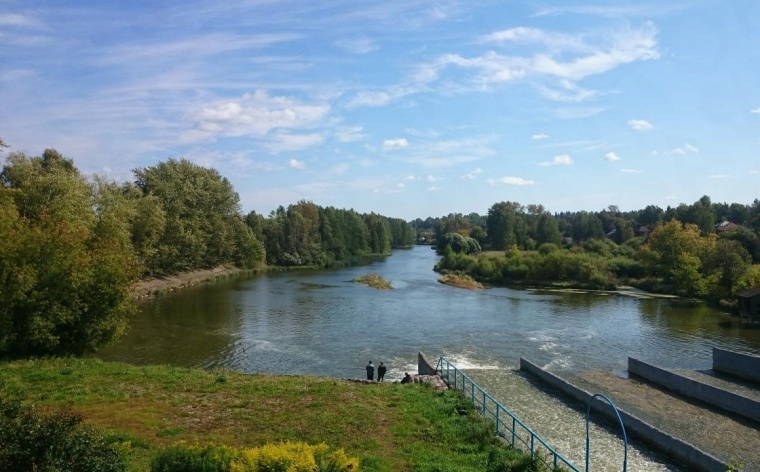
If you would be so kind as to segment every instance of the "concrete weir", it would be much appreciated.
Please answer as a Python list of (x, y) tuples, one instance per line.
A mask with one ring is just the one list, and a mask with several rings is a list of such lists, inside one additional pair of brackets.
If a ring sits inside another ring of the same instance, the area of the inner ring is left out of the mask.
[(756, 382), (760, 382), (760, 357), (752, 355), (739, 353), (718, 348), (713, 348), (713, 371), (731, 375), (740, 378)]
[[(642, 441), (696, 470), (708, 472), (722, 472), (727, 470), (727, 464), (711, 455), (680, 439), (672, 436), (631, 414), (622, 410), (618, 410), (623, 421), (628, 434), (636, 437)], [(587, 404), (592, 399), (592, 394), (541, 368), (522, 357), (520, 363), (520, 369), (531, 374), (555, 389), (575, 400)], [(608, 404), (597, 398), (591, 404), (592, 409), (612, 420), (617, 421), (615, 414)]]
[(760, 402), (736, 393), (730, 392), (724, 389), (697, 381), (676, 373), (633, 358), (628, 357), (628, 372), (687, 397), (702, 401), (716, 407), (752, 420), (760, 422)]

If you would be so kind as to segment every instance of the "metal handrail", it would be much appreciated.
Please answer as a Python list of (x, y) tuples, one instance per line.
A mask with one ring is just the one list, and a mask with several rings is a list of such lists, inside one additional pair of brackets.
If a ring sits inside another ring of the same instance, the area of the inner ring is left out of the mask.
[(514, 448), (524, 453), (530, 452), (531, 458), (537, 458), (550, 468), (563, 466), (574, 472), (582, 472), (520, 420), (511, 412), (492, 397), (465, 374), (441, 355), (436, 368), (440, 376), (445, 379), (450, 388), (457, 390), (461, 390), (462, 394), (470, 398), (477, 410), (484, 418), (494, 420), (496, 434), (505, 440)]
[(612, 408), (617, 417), (621, 427), (624, 446), (623, 472), (627, 472), (627, 455), (628, 441), (625, 427), (618, 409), (614, 403), (608, 397), (601, 393), (597, 393), (590, 398), (588, 402), (586, 416), (586, 471), (588, 472), (590, 463), (590, 436), (589, 431), (590, 413), (593, 400), (598, 397), (604, 399)]

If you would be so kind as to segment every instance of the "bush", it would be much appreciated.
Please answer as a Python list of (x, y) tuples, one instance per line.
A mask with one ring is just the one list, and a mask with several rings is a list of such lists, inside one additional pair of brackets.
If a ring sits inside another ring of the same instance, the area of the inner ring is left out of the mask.
[(331, 451), (326, 444), (313, 445), (289, 442), (278, 444), (266, 444), (260, 447), (239, 449), (215, 445), (197, 446), (180, 442), (161, 450), (154, 458), (151, 464), (151, 472), (323, 472), (345, 472), (358, 470), (358, 459), (347, 457), (342, 449)]
[(205, 446), (190, 445), (180, 442), (160, 450), (153, 459), (151, 463), (151, 472), (229, 472), (233, 459), (239, 457), (239, 453), (235, 448), (210, 444)]
[(126, 471), (126, 461), (121, 452), (106, 440), (100, 432), (82, 425), (80, 416), (67, 412), (48, 414), (39, 413), (34, 407), (23, 406), (20, 400), (0, 398), (0, 470), (7, 472), (48, 471), (86, 471), (101, 472)]

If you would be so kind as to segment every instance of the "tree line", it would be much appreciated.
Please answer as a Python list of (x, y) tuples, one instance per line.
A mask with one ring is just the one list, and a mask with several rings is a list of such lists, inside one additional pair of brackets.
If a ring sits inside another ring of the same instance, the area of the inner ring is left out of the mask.
[[(650, 205), (640, 211), (622, 212), (613, 206), (599, 212), (568, 212), (551, 214), (540, 205), (523, 205), (513, 202), (499, 202), (490, 207), (487, 216), (454, 214), (438, 219), (416, 220), (412, 223), (424, 237), (438, 241), (438, 250), (445, 256), (438, 265), (439, 270), (463, 271), (480, 280), (494, 283), (565, 284), (596, 288), (611, 288), (621, 283), (631, 284), (650, 290), (704, 298), (717, 302), (731, 300), (737, 291), (760, 285), (760, 200), (755, 200), (751, 205), (712, 203), (707, 195), (692, 204), (683, 204), (665, 209)], [(473, 255), (472, 244), (453, 243), (452, 233), (502, 254)]]
[(49, 148), (36, 157), (10, 152), (0, 173), (0, 356), (19, 356), (86, 353), (119, 337), (126, 329), (129, 316), (136, 311), (128, 290), (133, 282), (146, 275), (164, 275), (227, 264), (249, 269), (263, 264), (293, 266), (326, 266), (365, 256), (389, 254), (391, 248), (409, 246), (415, 242), (416, 231), (403, 220), (316, 205), (306, 200), (275, 211), (266, 218), (253, 212), (242, 216), (238, 195), (229, 181), (215, 170), (199, 166), (185, 159), (172, 159), (133, 171), (134, 181), (117, 183), (100, 176), (88, 177), (79, 172), (72, 160)]

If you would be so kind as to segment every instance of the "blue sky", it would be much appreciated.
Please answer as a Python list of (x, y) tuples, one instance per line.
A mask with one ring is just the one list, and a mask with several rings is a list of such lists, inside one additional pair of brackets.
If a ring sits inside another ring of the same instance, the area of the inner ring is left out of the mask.
[(542, 203), (549, 211), (601, 210), (612, 204), (624, 210), (692, 203), (706, 193), (716, 202), (751, 203), (759, 195), (760, 157), (760, 2), (752, 0), (667, 2), (479, 1), (346, 1), (204, 0), (168, 1), (0, 0), (0, 136), (15, 150), (38, 156), (44, 148), (57, 148), (87, 174), (100, 174), (116, 180), (131, 179), (131, 169), (181, 157), (215, 169), (229, 178), (240, 195), (242, 210), (265, 213), (305, 198), (319, 204), (410, 219), (458, 212), (483, 214), (496, 202)]

